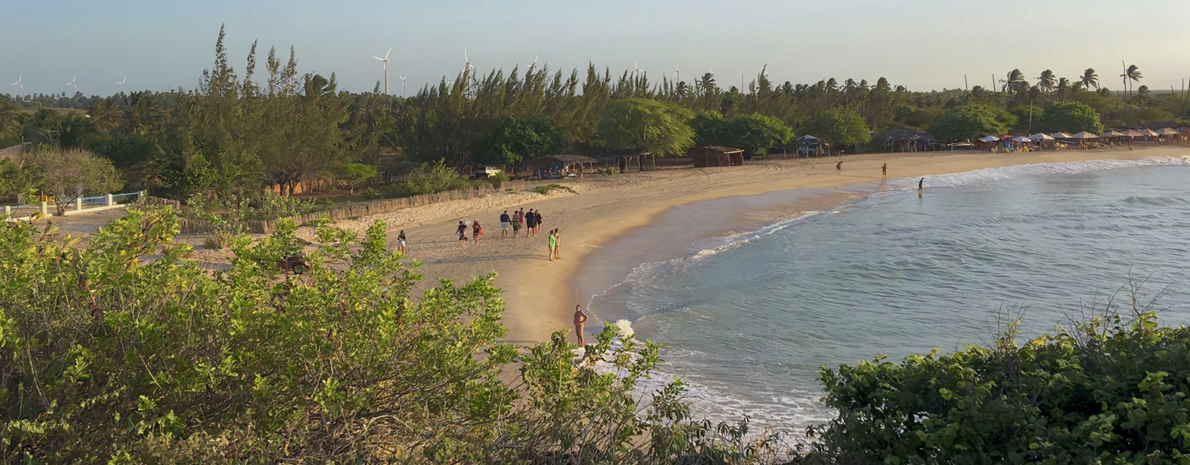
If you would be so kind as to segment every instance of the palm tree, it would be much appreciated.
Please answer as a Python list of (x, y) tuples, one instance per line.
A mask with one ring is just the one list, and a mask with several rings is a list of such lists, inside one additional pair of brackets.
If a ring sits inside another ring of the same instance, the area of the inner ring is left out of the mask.
[(1089, 89), (1093, 87), (1097, 90), (1099, 89), (1098, 78), (1097, 74), (1093, 68), (1087, 68), (1084, 73), (1080, 81), (1083, 88)]
[(1038, 78), (1037, 86), (1041, 91), (1046, 92), (1052, 91), (1055, 87), (1056, 78), (1054, 74), (1051, 70), (1044, 70)]
[(1130, 101), (1129, 92), (1131, 88), (1131, 82), (1138, 82), (1142, 77), (1138, 67), (1135, 65), (1130, 65), (1125, 69), (1124, 74), (1119, 75), (1123, 81), (1125, 88), (1125, 101), (1126, 103)]
[[(1025, 79), (1023, 73), (1019, 69), (1015, 69), (1008, 73), (1007, 80), (1000, 80), (1003, 92), (1019, 92), (1021, 89), (1021, 84), (1025, 83)], [(1026, 83), (1024, 89), (1028, 87)]]
[(1137, 90), (1135, 95), (1133, 97), (1133, 103), (1139, 107), (1143, 107), (1147, 105), (1150, 95), (1150, 91), (1147, 85), (1141, 85)]

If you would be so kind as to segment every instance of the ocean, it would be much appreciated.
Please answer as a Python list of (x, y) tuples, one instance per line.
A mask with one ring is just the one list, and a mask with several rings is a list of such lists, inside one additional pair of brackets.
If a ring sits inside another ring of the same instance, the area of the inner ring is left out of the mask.
[(1163, 325), (1184, 325), (1190, 315), (1190, 158), (1155, 158), (1136, 161), (1099, 161), (1013, 166), (926, 178), (923, 196), (916, 195), (917, 179), (898, 179), (839, 190), (797, 190), (690, 204), (671, 210), (649, 225), (611, 243), (579, 275), (578, 281), (592, 297), (588, 309), (600, 321), (630, 320), (638, 338), (665, 343), (661, 379), (676, 375), (690, 383), (689, 398), (701, 414), (713, 420), (738, 420), (747, 414), (754, 424), (794, 433), (834, 415), (822, 404), (818, 370), (885, 355), (891, 362), (936, 348), (949, 353), (970, 344), (987, 345), (1013, 317), (1023, 317), (1022, 336), (1033, 337), (1087, 316), (1112, 301), (1131, 306), (1131, 285), (1140, 285), (1142, 299), (1160, 310)]

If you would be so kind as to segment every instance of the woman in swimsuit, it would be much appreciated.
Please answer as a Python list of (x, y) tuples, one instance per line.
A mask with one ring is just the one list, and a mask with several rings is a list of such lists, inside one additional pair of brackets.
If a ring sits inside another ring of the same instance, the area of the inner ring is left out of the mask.
[(402, 229), (399, 233), (397, 240), (397, 252), (403, 255), (406, 254), (406, 235)]
[(482, 227), (478, 219), (474, 219), (473, 222), (473, 235), (474, 243), (477, 245), (480, 238), (482, 237), (483, 233)]
[(560, 231), (556, 228), (552, 231), (553, 253), (553, 258), (557, 260), (561, 260), (559, 251), (560, 239)]

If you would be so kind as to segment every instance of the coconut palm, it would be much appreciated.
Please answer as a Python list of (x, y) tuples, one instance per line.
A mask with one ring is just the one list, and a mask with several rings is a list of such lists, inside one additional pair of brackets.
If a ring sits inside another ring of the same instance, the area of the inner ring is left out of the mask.
[(1123, 84), (1125, 87), (1125, 102), (1130, 102), (1129, 92), (1131, 89), (1131, 82), (1139, 82), (1142, 77), (1138, 67), (1135, 65), (1130, 65), (1125, 69), (1124, 73), (1119, 76), (1123, 79)]
[(1003, 92), (1019, 92), (1023, 89), (1027, 90), (1028, 87), (1023, 74), (1019, 69), (1015, 69), (1008, 73), (1006, 80), (1000, 80)]
[(1137, 90), (1135, 95), (1132, 98), (1133, 103), (1138, 106), (1142, 107), (1146, 106), (1150, 98), (1150, 89), (1145, 85), (1141, 85)]
[(1081, 83), (1083, 88), (1088, 89), (1094, 88), (1097, 90), (1099, 89), (1098, 78), (1097, 74), (1093, 68), (1087, 68), (1084, 72), (1083, 76), (1079, 82)]
[(1051, 92), (1055, 87), (1056, 77), (1052, 71), (1047, 69), (1041, 73), (1038, 79), (1037, 87), (1044, 92)]

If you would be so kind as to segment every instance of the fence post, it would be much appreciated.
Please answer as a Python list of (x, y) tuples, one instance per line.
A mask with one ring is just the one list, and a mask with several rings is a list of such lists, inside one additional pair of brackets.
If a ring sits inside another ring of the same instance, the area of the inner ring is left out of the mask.
[(40, 213), (43, 215), (48, 215), (48, 206), (47, 202), (43, 201), (40, 204)]
[(5, 206), (4, 209), (4, 214), (5, 218), (9, 218), (11, 215), (11, 207), (9, 206)]
[(113, 206), (114, 204), (113, 199), (113, 195), (109, 193), (106, 197), (106, 206)]
[(82, 197), (78, 197), (75, 202), (76, 206), (76, 211), (80, 211), (83, 210), (83, 199)]

